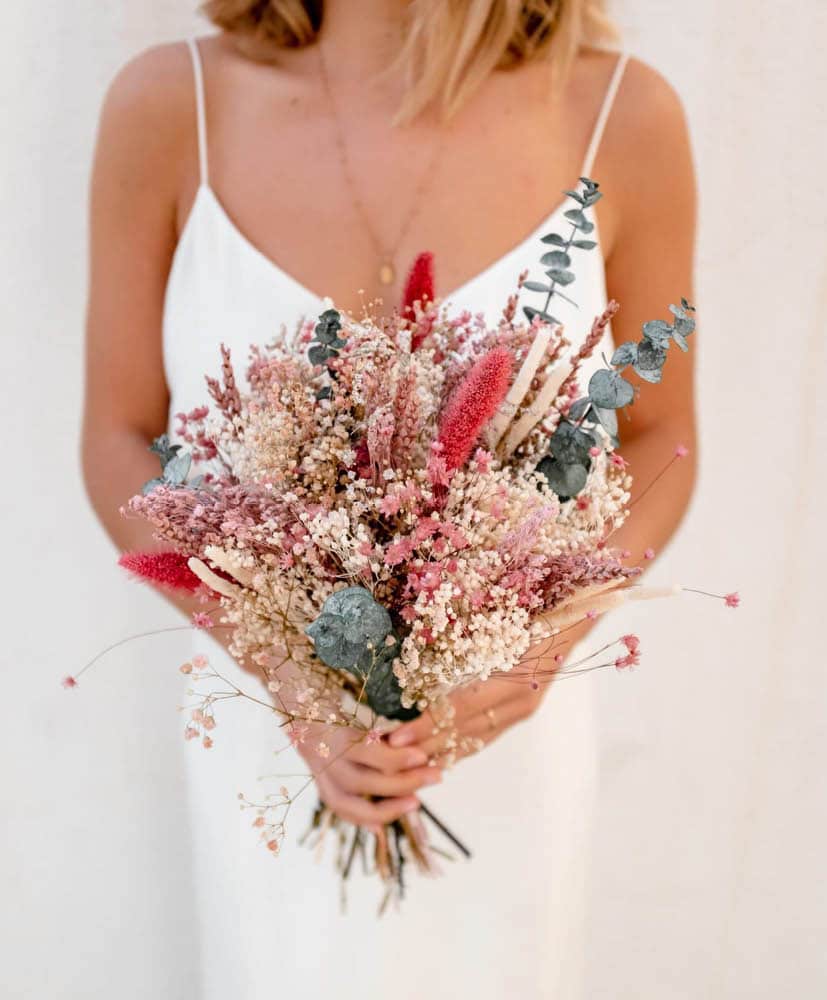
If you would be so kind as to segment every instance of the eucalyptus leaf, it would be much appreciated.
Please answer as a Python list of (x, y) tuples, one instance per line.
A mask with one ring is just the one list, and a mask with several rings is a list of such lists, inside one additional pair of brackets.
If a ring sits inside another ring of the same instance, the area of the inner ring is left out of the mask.
[(585, 234), (591, 233), (595, 228), (593, 223), (589, 221), (586, 221), (578, 227), (581, 232)]
[(320, 614), (304, 631), (314, 640), (315, 652), (324, 663), (331, 667), (350, 670), (360, 675), (364, 672), (365, 656), (383, 646), (385, 639), (392, 630), (392, 621), (386, 609), (376, 602), (370, 592), (361, 587), (348, 587), (334, 593), (325, 601)]
[(688, 352), (689, 348), (688, 342), (679, 330), (675, 329), (673, 332), (673, 339), (678, 346), (684, 353)]
[(530, 322), (537, 318), (541, 319), (544, 322), (551, 324), (559, 324), (560, 322), (556, 317), (544, 311), (528, 306), (524, 306), (523, 311), (526, 317)]
[(576, 240), (571, 243), (573, 247), (584, 250), (590, 250), (594, 249), (597, 245), (596, 241), (590, 240)]
[(589, 467), (579, 464), (564, 465), (550, 457), (546, 457), (538, 464), (537, 469), (546, 479), (550, 487), (559, 498), (564, 501), (579, 494), (585, 486), (588, 478)]
[(563, 194), (573, 199), (579, 203), (583, 205), (585, 199), (580, 193), (574, 190), (564, 190)]
[(329, 358), (335, 356), (335, 352), (326, 345), (319, 343), (312, 343), (308, 350), (308, 358), (311, 364), (316, 365), (322, 365), (326, 363)]
[(553, 280), (564, 286), (571, 284), (575, 279), (575, 274), (568, 270), (552, 268), (545, 273)]
[(662, 320), (652, 320), (643, 324), (643, 334), (645, 338), (658, 348), (667, 348), (672, 335), (673, 328), (670, 324)]
[(186, 482), (186, 478), (191, 468), (192, 460), (192, 456), (188, 453), (183, 453), (176, 456), (166, 463), (163, 470), (163, 481), (169, 485), (179, 486)]
[(529, 291), (547, 293), (551, 291), (551, 286), (535, 281), (524, 281), (523, 286), (522, 287)]
[(167, 485), (163, 478), (155, 478), (148, 481), (142, 486), (141, 491), (142, 495), (148, 495), (159, 486)]
[(624, 366), (629, 364), (633, 364), (637, 357), (638, 349), (638, 345), (634, 342), (629, 341), (619, 345), (613, 354), (611, 360), (612, 366)]
[(391, 632), (392, 643), (383, 645), (369, 663), (365, 661), (362, 665), (365, 679), (364, 689), (365, 699), (372, 710), (385, 718), (405, 720), (415, 718), (421, 713), (415, 708), (402, 708), (402, 689), (393, 670), (393, 664), (401, 648), (400, 639), (396, 632)]
[(314, 331), (316, 339), (322, 343), (329, 342), (333, 340), (341, 329), (342, 325), (340, 313), (336, 310), (331, 308), (324, 311), (320, 315)]
[(690, 312), (695, 312), (696, 310), (694, 306), (688, 302), (687, 298), (681, 297), (681, 304), (682, 308)]
[(686, 316), (684, 317), (677, 317), (673, 325), (673, 331), (679, 333), (684, 337), (689, 336), (695, 329), (696, 324), (693, 318)]
[(618, 428), (618, 423), (617, 412), (615, 409), (603, 408), (595, 406), (592, 409), (600, 424), (613, 441), (617, 440)]
[(331, 398), (332, 394), (332, 386), (324, 386), (315, 392), (315, 398), (320, 401), (325, 400)]
[(564, 247), (568, 245), (567, 241), (561, 236), (555, 233), (551, 233), (541, 237), (541, 242), (548, 244)]
[(592, 405), (592, 402), (588, 396), (584, 396), (574, 402), (570, 407), (568, 413), (568, 419), (576, 423), (585, 417)]
[(634, 398), (634, 387), (619, 372), (606, 369), (600, 369), (593, 374), (588, 384), (588, 394), (595, 406), (607, 409), (618, 409), (630, 404)]
[(579, 209), (571, 209), (564, 212), (564, 217), (573, 223), (577, 228), (581, 228), (588, 221), (583, 211)]
[(551, 456), (563, 465), (580, 464), (586, 466), (590, 465), (589, 450), (597, 444), (592, 434), (580, 428), (575, 427), (570, 421), (563, 419), (559, 423), (551, 437), (549, 447)]
[(170, 460), (176, 457), (182, 446), (178, 444), (171, 444), (170, 439), (168, 434), (162, 434), (153, 441), (148, 450), (158, 455), (162, 470)]
[(544, 266), (564, 269), (569, 267), (571, 263), (571, 258), (568, 253), (561, 251), (553, 251), (543, 255), (541, 262)]
[(590, 207), (602, 198), (602, 193), (596, 190), (586, 195), (585, 200), (586, 205)]
[(657, 346), (648, 340), (642, 340), (638, 349), (638, 356), (633, 366), (638, 375), (645, 380), (653, 384), (660, 383), (662, 375), (662, 368), (667, 356), (666, 350)]

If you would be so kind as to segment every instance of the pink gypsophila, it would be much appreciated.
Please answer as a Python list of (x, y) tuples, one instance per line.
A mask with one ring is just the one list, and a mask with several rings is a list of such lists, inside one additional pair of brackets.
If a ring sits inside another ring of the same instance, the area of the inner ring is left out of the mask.
[(118, 559), (118, 564), (140, 579), (171, 589), (194, 593), (200, 588), (201, 582), (189, 568), (187, 557), (176, 552), (165, 551), (163, 552), (143, 552), (125, 553)]
[(452, 395), (440, 418), (438, 442), (444, 447), (441, 456), (450, 472), (464, 465), (476, 444), (483, 427), (496, 413), (510, 386), (514, 360), (510, 351), (502, 346), (490, 351), (477, 361)]

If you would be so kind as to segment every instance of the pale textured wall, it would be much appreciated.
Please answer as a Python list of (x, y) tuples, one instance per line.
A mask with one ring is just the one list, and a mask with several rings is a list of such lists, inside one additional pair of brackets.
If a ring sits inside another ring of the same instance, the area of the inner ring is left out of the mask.
[[(593, 887), (588, 1000), (813, 997), (827, 990), (824, 793), (826, 686), (816, 593), (824, 551), (817, 508), (824, 485), (824, 312), (827, 305), (827, 199), (823, 191), (827, 79), (820, 46), (827, 30), (827, 10), (819, 0), (794, 4), (698, 1), (691, 6), (627, 0), (620, 11), (631, 49), (666, 72), (684, 97), (693, 133), (701, 188), (699, 279), (703, 471), (700, 491), (683, 531), (656, 570), (656, 577), (743, 591), (744, 607), (736, 614), (686, 598), (648, 624), (644, 607), (627, 614), (646, 638), (646, 664), (633, 676), (602, 677), (604, 775)], [(0, 314), (4, 351), (0, 408), (6, 429), (4, 490), (0, 496), (4, 534), (4, 669), (2, 877), (4, 959), (0, 965), (0, 991), (18, 997), (173, 997), (198, 994), (179, 726), (174, 713), (178, 680), (168, 670), (174, 640), (142, 639), (71, 697), (56, 688), (56, 678), (109, 641), (173, 619), (153, 596), (125, 585), (86, 506), (77, 477), (76, 447), (80, 403), (86, 183), (97, 109), (106, 81), (129, 55), (154, 41), (186, 35), (194, 25), (185, 0), (114, 4), (45, 1), (36, 12), (16, 4), (5, 14), (0, 53), (0, 127), (2, 131)]]

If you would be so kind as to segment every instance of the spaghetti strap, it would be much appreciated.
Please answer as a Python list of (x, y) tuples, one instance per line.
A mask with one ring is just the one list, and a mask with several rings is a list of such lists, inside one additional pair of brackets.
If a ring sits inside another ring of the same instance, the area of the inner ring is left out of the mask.
[(592, 170), (597, 152), (629, 57), (627, 52), (621, 52), (618, 58), (604, 97), (581, 169), (580, 176), (589, 177)]
[(206, 108), (203, 69), (198, 43), (193, 37), (187, 40), (192, 61), (196, 102), (200, 179), (201, 186), (209, 186), (206, 114)]

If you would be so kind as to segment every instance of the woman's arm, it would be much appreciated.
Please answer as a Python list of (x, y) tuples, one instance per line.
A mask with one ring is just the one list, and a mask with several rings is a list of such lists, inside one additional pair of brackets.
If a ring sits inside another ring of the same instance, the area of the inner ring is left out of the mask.
[[(189, 58), (181, 46), (169, 46), (149, 51), (127, 66), (113, 82), (102, 111), (91, 186), (91, 246), (86, 352), (86, 386), (82, 444), (83, 473), (90, 500), (106, 531), (120, 550), (147, 550), (155, 547), (150, 527), (140, 518), (123, 518), (119, 512), (128, 498), (157, 473), (157, 460), (147, 449), (152, 440), (166, 429), (169, 399), (162, 361), (162, 318), (165, 287), (178, 236), (181, 204), (190, 204), (197, 185), (195, 114)], [(381, 825), (417, 806), (416, 791), (440, 778), (439, 769), (425, 766), (428, 757), (420, 749), (391, 750), (386, 743), (367, 745), (355, 729), (319, 734), (299, 748), (316, 777), (322, 798), (342, 817), (364, 825)], [(193, 599), (167, 593), (163, 594), (187, 615), (198, 608)], [(329, 759), (315, 751), (322, 738), (333, 748)], [(216, 640), (227, 642), (227, 633), (215, 629)], [(370, 795), (386, 796), (381, 803), (367, 801)]]
[[(601, 186), (607, 196), (596, 208), (604, 246), (611, 245), (606, 267), (608, 293), (621, 307), (612, 323), (615, 344), (639, 340), (641, 325), (652, 318), (670, 318), (666, 307), (684, 296), (692, 302), (696, 204), (694, 171), (685, 117), (678, 95), (660, 75), (638, 60), (630, 60), (599, 156), (608, 175)], [(633, 496), (639, 495), (674, 455), (678, 443), (689, 451), (633, 510), (625, 525), (612, 538), (612, 544), (630, 551), (632, 560), (641, 561), (647, 548), (659, 552), (676, 531), (688, 506), (696, 476), (696, 437), (693, 384), (696, 335), (692, 336), (688, 355), (672, 346), (660, 386), (649, 385), (630, 375), (641, 389), (639, 399), (627, 410), (629, 421), (620, 416), (620, 452), (634, 477)], [(533, 689), (526, 677), (518, 680), (511, 676), (474, 684), (453, 696), (459, 735), (488, 742), (536, 711), (549, 685)], [(435, 734), (433, 721), (428, 713), (394, 732), (392, 746), (421, 746), (430, 755), (437, 753), (445, 735)], [(547, 676), (557, 666), (552, 658), (528, 658), (525, 672)], [(564, 654), (589, 633), (592, 621), (567, 631)]]

